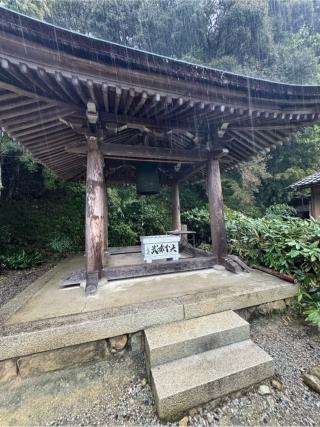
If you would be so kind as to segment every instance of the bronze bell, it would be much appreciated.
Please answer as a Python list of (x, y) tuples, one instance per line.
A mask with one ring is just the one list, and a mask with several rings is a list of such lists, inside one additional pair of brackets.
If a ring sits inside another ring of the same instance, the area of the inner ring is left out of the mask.
[(147, 195), (158, 194), (160, 191), (160, 186), (158, 169), (158, 165), (156, 163), (148, 162), (142, 162), (136, 164), (136, 187), (138, 195)]

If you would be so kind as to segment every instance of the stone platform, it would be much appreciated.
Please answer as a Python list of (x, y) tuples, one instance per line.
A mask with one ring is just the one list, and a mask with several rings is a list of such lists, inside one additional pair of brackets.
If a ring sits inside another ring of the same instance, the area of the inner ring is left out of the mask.
[[(1, 325), (0, 340), (0, 360), (17, 359), (36, 353), (44, 352), (96, 341), (124, 334), (132, 334), (152, 326), (199, 317), (227, 310), (235, 310), (255, 306), (274, 301), (290, 298), (295, 294), (297, 286), (259, 271), (247, 273), (234, 274), (224, 270), (207, 269), (194, 272), (170, 274), (145, 278), (119, 280), (102, 284), (96, 295), (87, 297), (81, 287), (60, 288), (60, 281), (63, 276), (84, 266), (84, 256), (76, 256), (63, 261), (36, 281), (24, 291), (2, 308), (0, 312)], [(128, 260), (133, 261), (133, 256), (137, 258), (137, 254), (129, 255), (120, 254), (112, 256), (112, 262), (116, 264), (127, 264)]]

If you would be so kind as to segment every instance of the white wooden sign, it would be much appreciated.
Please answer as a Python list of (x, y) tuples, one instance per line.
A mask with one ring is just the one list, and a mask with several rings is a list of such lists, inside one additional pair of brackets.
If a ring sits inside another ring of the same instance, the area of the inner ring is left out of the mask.
[(155, 236), (140, 236), (141, 245), (141, 249), (145, 262), (150, 263), (154, 260), (161, 259), (169, 259), (178, 260), (180, 256), (179, 253), (179, 248), (180, 236), (174, 235), (159, 235)]

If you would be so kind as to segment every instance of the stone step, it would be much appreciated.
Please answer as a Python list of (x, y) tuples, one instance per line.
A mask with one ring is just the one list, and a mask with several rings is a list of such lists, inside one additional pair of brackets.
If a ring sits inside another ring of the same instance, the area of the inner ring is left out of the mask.
[(249, 338), (249, 324), (234, 312), (232, 310), (201, 317), (167, 324), (155, 327), (145, 330), (145, 344), (147, 356), (147, 362), (151, 368), (155, 366), (169, 362), (233, 343), (245, 340)]
[(173, 418), (185, 410), (198, 406), (209, 401), (257, 383), (273, 375), (273, 364), (270, 356), (250, 340), (246, 340), (238, 343), (232, 344), (161, 365), (156, 366), (151, 369), (151, 380), (157, 408), (160, 418)]

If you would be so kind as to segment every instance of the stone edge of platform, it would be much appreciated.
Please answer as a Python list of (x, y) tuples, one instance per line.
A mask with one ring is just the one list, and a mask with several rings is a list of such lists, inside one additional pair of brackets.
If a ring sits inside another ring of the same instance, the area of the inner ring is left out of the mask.
[[(51, 371), (54, 371), (86, 364), (100, 362), (116, 356), (126, 351), (137, 352), (141, 353), (145, 350), (144, 335), (140, 329), (140, 331), (124, 334), (118, 336), (100, 339), (88, 342), (88, 341), (74, 345), (67, 344), (60, 348), (54, 348), (50, 350), (35, 352), (34, 348), (32, 353), (9, 358), (4, 360), (0, 360), (0, 386), (18, 378), (24, 378), (41, 375)], [(237, 313), (247, 321), (253, 316), (260, 315), (267, 315), (273, 312), (284, 312), (292, 302), (292, 296), (283, 300), (278, 300), (272, 301), (258, 305), (237, 310)]]
[(152, 326), (203, 316), (228, 309), (239, 310), (258, 306), (276, 301), (292, 298), (296, 292), (297, 286), (289, 283), (284, 283), (280, 286), (257, 290), (256, 287), (250, 294), (246, 293), (236, 295), (232, 294), (219, 298), (219, 292), (206, 292), (190, 295), (114, 308), (108, 311), (102, 310), (18, 324), (3, 325), (0, 334), (0, 361), (32, 354), (104, 339), (120, 335), (138, 332)]
[(61, 270), (61, 263), (65, 263), (69, 262), (72, 257), (69, 257), (62, 261), (58, 264), (51, 268), (46, 272), (38, 278), (35, 281), (0, 308), (0, 325), (2, 325), (16, 312), (32, 297), (57, 273)]

